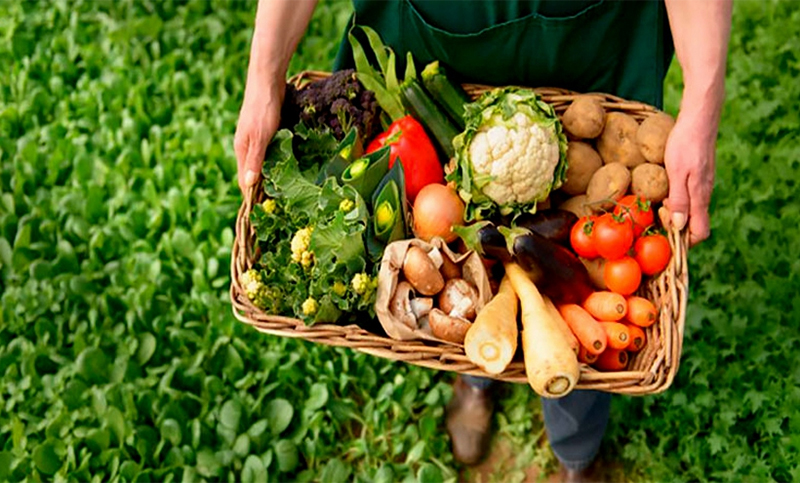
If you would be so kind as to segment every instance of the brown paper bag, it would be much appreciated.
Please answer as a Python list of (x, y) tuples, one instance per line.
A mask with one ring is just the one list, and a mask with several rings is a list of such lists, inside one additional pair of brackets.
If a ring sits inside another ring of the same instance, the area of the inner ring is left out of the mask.
[(476, 309), (480, 311), (492, 298), (492, 292), (487, 271), (478, 254), (474, 252), (459, 254), (453, 253), (441, 238), (434, 238), (430, 243), (417, 239), (402, 240), (390, 243), (385, 249), (379, 272), (375, 309), (380, 323), (391, 339), (402, 340), (426, 339), (461, 346), (435, 337), (431, 332), (429, 327), (411, 327), (392, 315), (390, 305), (399, 282), (403, 279), (402, 268), (406, 253), (411, 246), (416, 246), (428, 253), (435, 248), (441, 252), (442, 256), (448, 258), (462, 268), (462, 278), (471, 283), (477, 288), (479, 299)]

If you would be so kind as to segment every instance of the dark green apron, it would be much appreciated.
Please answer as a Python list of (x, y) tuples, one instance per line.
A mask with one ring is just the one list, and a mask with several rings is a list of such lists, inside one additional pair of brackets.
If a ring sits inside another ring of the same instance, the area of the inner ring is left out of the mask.
[[(520, 85), (534, 87), (559, 87), (580, 92), (603, 92), (661, 107), (663, 103), (663, 80), (674, 52), (663, 1), (654, 0), (623, 1), (615, 0), (499, 0), (434, 1), (388, 0), (354, 0), (354, 23), (372, 27), (395, 52), (401, 65), (407, 51), (411, 51), (419, 67), (437, 58), (459, 81), (495, 85)], [(345, 35), (334, 66), (336, 70), (353, 66), (352, 54)]]

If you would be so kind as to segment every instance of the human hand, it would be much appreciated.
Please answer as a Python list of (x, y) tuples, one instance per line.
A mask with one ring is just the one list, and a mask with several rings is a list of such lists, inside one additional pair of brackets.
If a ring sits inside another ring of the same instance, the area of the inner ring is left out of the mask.
[(266, 149), (279, 125), (281, 108), (286, 85), (280, 82), (272, 83), (265, 83), (260, 80), (249, 79), (247, 84), (234, 138), (234, 148), (237, 159), (238, 181), (242, 193), (257, 182), (262, 166)]
[(689, 221), (689, 242), (692, 247), (710, 236), (710, 226), (708, 210), (713, 189), (715, 169), (716, 124), (704, 121), (703, 116), (687, 112), (679, 115), (667, 141), (665, 153), (665, 165), (669, 180), (669, 194), (665, 204), (672, 214), (672, 223), (681, 231)]

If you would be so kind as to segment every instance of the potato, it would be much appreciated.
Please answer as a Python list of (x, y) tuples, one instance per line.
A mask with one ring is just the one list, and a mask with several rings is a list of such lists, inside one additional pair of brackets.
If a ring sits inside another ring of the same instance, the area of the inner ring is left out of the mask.
[(614, 205), (614, 201), (617, 201), (625, 195), (631, 182), (631, 172), (621, 163), (615, 162), (606, 165), (597, 170), (591, 179), (587, 188), (587, 201), (592, 209), (611, 209)]
[(560, 205), (559, 208), (573, 213), (580, 218), (584, 216), (591, 216), (593, 213), (588, 204), (588, 200), (587, 195), (583, 194), (570, 198)]
[(640, 150), (644, 158), (651, 163), (664, 164), (664, 155), (666, 143), (670, 132), (675, 122), (673, 118), (668, 114), (661, 112), (660, 113), (647, 117), (638, 128), (636, 139)]
[(636, 140), (639, 124), (632, 116), (619, 112), (611, 112), (606, 115), (605, 126), (597, 142), (597, 148), (602, 158), (605, 163), (619, 163), (628, 168), (632, 168), (646, 162)]
[(568, 169), (566, 175), (566, 180), (561, 189), (565, 192), (571, 195), (576, 195), (584, 193), (592, 176), (603, 164), (601, 157), (589, 144), (582, 142), (568, 142), (567, 157)]
[(580, 96), (575, 100), (571, 104), (564, 113), (562, 117), (562, 123), (567, 133), (572, 135), (577, 138), (588, 139), (596, 138), (602, 132), (605, 121), (605, 112), (598, 97), (588, 96)]
[(634, 195), (639, 195), (648, 200), (654, 203), (659, 202), (665, 199), (669, 192), (669, 183), (667, 173), (663, 166), (648, 163), (635, 167), (632, 172), (631, 190)]

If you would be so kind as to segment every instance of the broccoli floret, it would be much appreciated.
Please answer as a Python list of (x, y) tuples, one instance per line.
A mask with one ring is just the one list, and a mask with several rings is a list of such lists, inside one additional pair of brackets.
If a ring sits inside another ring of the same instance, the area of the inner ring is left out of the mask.
[(292, 255), (292, 260), (299, 263), (305, 267), (309, 267), (313, 261), (313, 253), (309, 251), (309, 249), (313, 227), (306, 227), (297, 231), (293, 237), (290, 244)]
[(309, 298), (305, 300), (302, 304), (301, 308), (304, 315), (308, 316), (312, 315), (316, 313), (318, 309), (318, 302), (313, 298), (309, 297)]
[(371, 139), (380, 132), (380, 108), (373, 92), (365, 89), (358, 80), (353, 69), (349, 69), (336, 72), (324, 79), (310, 83), (298, 91), (291, 85), (287, 85), (282, 115), (281, 127), (291, 128), (300, 120), (307, 126), (314, 129), (329, 128), (337, 140), (342, 140), (351, 127), (356, 127), (362, 140)]

